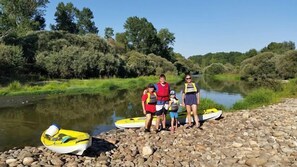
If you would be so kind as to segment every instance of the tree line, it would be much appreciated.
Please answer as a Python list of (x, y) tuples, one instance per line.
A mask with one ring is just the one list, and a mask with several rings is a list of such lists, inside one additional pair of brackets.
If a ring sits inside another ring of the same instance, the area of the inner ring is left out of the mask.
[(295, 43), (291, 41), (285, 41), (280, 43), (272, 42), (265, 47), (258, 51), (256, 49), (252, 49), (244, 53), (236, 52), (229, 52), (209, 53), (205, 55), (199, 55), (188, 57), (195, 64), (199, 64), (201, 68), (203, 73), (211, 75), (225, 73), (237, 73), (241, 75), (241, 79), (248, 80), (252, 79), (253, 80), (281, 79), (288, 79), (297, 77), (297, 52), (295, 49)]
[(175, 74), (193, 71), (198, 71), (199, 67), (179, 54), (173, 51), (173, 47), (175, 40), (174, 33), (170, 32), (167, 28), (157, 30), (152, 23), (145, 18), (140, 18), (135, 16), (127, 18), (124, 27), (125, 31), (114, 34), (114, 30), (110, 27), (105, 28), (104, 38), (98, 35), (99, 30), (95, 25), (93, 12), (88, 8), (77, 9), (71, 2), (65, 4), (62, 2), (57, 5), (55, 15), (55, 24), (50, 25), (50, 30), (44, 30), (45, 26), (44, 11), (49, 0), (0, 0), (0, 79), (5, 80), (24, 78), (42, 79), (55, 78), (85, 78), (108, 77), (135, 77), (145, 75), (154, 75), (162, 73), (173, 73)]

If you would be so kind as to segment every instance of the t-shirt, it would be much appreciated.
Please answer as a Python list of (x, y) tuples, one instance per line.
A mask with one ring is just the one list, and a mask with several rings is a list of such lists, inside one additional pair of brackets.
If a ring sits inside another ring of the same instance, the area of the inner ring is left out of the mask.
[[(200, 92), (200, 88), (198, 84), (196, 83), (194, 83), (197, 89), (197, 92)], [(185, 93), (185, 84), (184, 84), (182, 89), (182, 93)], [(192, 81), (192, 83), (193, 83), (193, 82)]]
[(152, 112), (156, 112), (156, 104), (146, 104), (146, 99), (147, 101), (148, 95), (149, 94), (144, 94), (142, 97), (142, 101), (144, 101), (145, 103), (145, 110), (148, 111)]

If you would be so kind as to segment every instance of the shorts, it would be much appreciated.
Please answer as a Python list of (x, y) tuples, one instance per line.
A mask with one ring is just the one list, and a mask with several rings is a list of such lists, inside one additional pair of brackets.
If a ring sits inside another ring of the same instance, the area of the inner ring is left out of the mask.
[(197, 98), (196, 93), (188, 93), (190, 94), (186, 94), (185, 97), (185, 102), (184, 100), (185, 105), (197, 105)]
[(170, 111), (169, 114), (170, 114), (170, 118), (178, 118), (178, 112), (176, 111)]
[(147, 111), (146, 112), (146, 116), (148, 114), (155, 115), (155, 112)]
[(167, 111), (169, 107), (169, 102), (167, 101), (158, 101), (156, 106), (156, 110), (155, 115), (159, 116), (163, 114), (165, 114), (166, 116), (167, 112)]

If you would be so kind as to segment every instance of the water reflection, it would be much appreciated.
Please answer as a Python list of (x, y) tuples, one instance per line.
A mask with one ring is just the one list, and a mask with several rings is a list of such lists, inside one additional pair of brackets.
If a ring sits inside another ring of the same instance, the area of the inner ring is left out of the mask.
[[(113, 91), (106, 95), (95, 94), (91, 95), (56, 96), (33, 98), (39, 100), (31, 101), (30, 98), (22, 97), (23, 101), (30, 101), (24, 105), (14, 105), (18, 107), (13, 107), (5, 105), (0, 107), (0, 151), (8, 149), (16, 146), (17, 147), (28, 145), (36, 146), (41, 144), (39, 139), (41, 134), (50, 124), (55, 123), (66, 129), (72, 129), (87, 132), (93, 135), (115, 128), (114, 123), (118, 119), (142, 115), (141, 100), (142, 90), (123, 90), (119, 91)], [(212, 81), (200, 77), (195, 80), (200, 84), (202, 97), (206, 97), (225, 105), (230, 106), (244, 95), (242, 85), (235, 83), (229, 83), (216, 81)], [(177, 97), (181, 98), (182, 83), (174, 85), (170, 85), (177, 91)], [(17, 99), (19, 97), (13, 97)]]

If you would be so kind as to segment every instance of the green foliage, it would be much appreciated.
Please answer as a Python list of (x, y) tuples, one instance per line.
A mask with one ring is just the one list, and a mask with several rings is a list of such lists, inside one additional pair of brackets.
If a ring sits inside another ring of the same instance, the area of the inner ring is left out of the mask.
[(22, 86), (21, 85), (18, 81), (13, 81), (10, 85), (9, 83), (8, 90), (11, 91), (17, 91), (21, 90)]
[(99, 32), (97, 27), (96, 27), (94, 22), (92, 21), (91, 21), (94, 17), (92, 12), (89, 8), (85, 8), (85, 6), (81, 11), (77, 10), (76, 11), (77, 22), (78, 32), (79, 34), (83, 34), (92, 33), (97, 34)]
[(105, 33), (104, 38), (107, 39), (112, 38), (114, 35), (114, 30), (110, 27), (106, 27), (104, 31)]
[(0, 76), (9, 76), (15, 73), (15, 74), (21, 69), (24, 62), (22, 51), (20, 47), (16, 46), (12, 46), (4, 45), (0, 43)]
[(56, 8), (55, 17), (56, 25), (51, 25), (51, 29), (54, 30), (61, 30), (66, 31), (70, 33), (76, 33), (79, 31), (75, 22), (76, 10), (77, 10), (73, 5), (71, 2), (66, 4), (66, 5), (62, 2), (60, 2)]
[(13, 32), (15, 32), (22, 35), (26, 34), (28, 31), (33, 30), (38, 30), (43, 29), (45, 25), (44, 26), (45, 21), (43, 17), (44, 13), (43, 9), (49, 1), (47, 0), (1, 0), (0, 3), (0, 36), (2, 37), (8, 35)]
[(271, 42), (268, 46), (263, 48), (261, 51), (262, 52), (271, 52), (281, 54), (286, 52), (287, 51), (291, 50), (295, 50), (295, 43), (291, 41), (287, 42), (288, 41), (285, 41), (281, 43), (273, 42)]
[(225, 66), (223, 64), (219, 63), (214, 63), (208, 66), (204, 69), (204, 73), (208, 75), (212, 75), (221, 74), (227, 72), (227, 70)]
[(252, 108), (257, 107), (262, 105), (266, 105), (272, 103), (272, 102), (276, 102), (278, 99), (276, 95), (272, 90), (265, 88), (262, 88), (255, 90), (249, 94), (242, 100), (237, 102), (233, 105), (233, 109), (237, 110), (242, 109)]
[(295, 50), (293, 51), (289, 51), (282, 55), (278, 56), (277, 57), (276, 64), (276, 68), (281, 78), (286, 79), (297, 77), (297, 51)]
[(277, 76), (276, 71), (274, 55), (275, 56), (272, 52), (264, 52), (266, 53), (262, 53), (255, 56), (247, 59), (241, 63), (241, 74), (243, 77), (244, 78), (248, 78), (261, 79), (276, 78)]
[[(111, 91), (117, 90), (132, 89), (141, 89), (145, 88), (148, 83), (153, 83), (158, 80), (158, 76), (149, 76), (147, 77), (143, 77), (123, 79), (116, 78), (106, 79), (96, 79), (82, 80), (74, 79), (70, 80), (56, 81), (44, 82), (44, 84), (32, 86), (26, 85), (21, 86), (19, 82), (15, 82), (11, 83), (8, 87), (4, 87), (0, 88), (0, 95), (21, 95), (44, 94), (62, 94), (60, 93), (69, 94), (80, 94), (87, 93), (92, 94), (97, 93), (104, 94), (108, 96), (112, 95)], [(171, 83), (175, 83), (181, 80), (181, 77), (173, 76), (167, 76), (167, 80)]]
[(210, 99), (206, 98), (201, 98), (199, 107), (198, 108), (198, 112), (199, 114), (203, 114), (204, 112), (204, 110), (212, 108), (215, 108), (220, 110), (224, 110), (226, 108), (222, 105), (217, 103)]
[(150, 22), (145, 18), (139, 18), (136, 16), (132, 17), (129, 17), (126, 21), (124, 25), (126, 37), (128, 42), (129, 48), (137, 51), (141, 53), (147, 54), (152, 53), (156, 53), (155, 50), (155, 46), (157, 38), (157, 31), (151, 22)]

